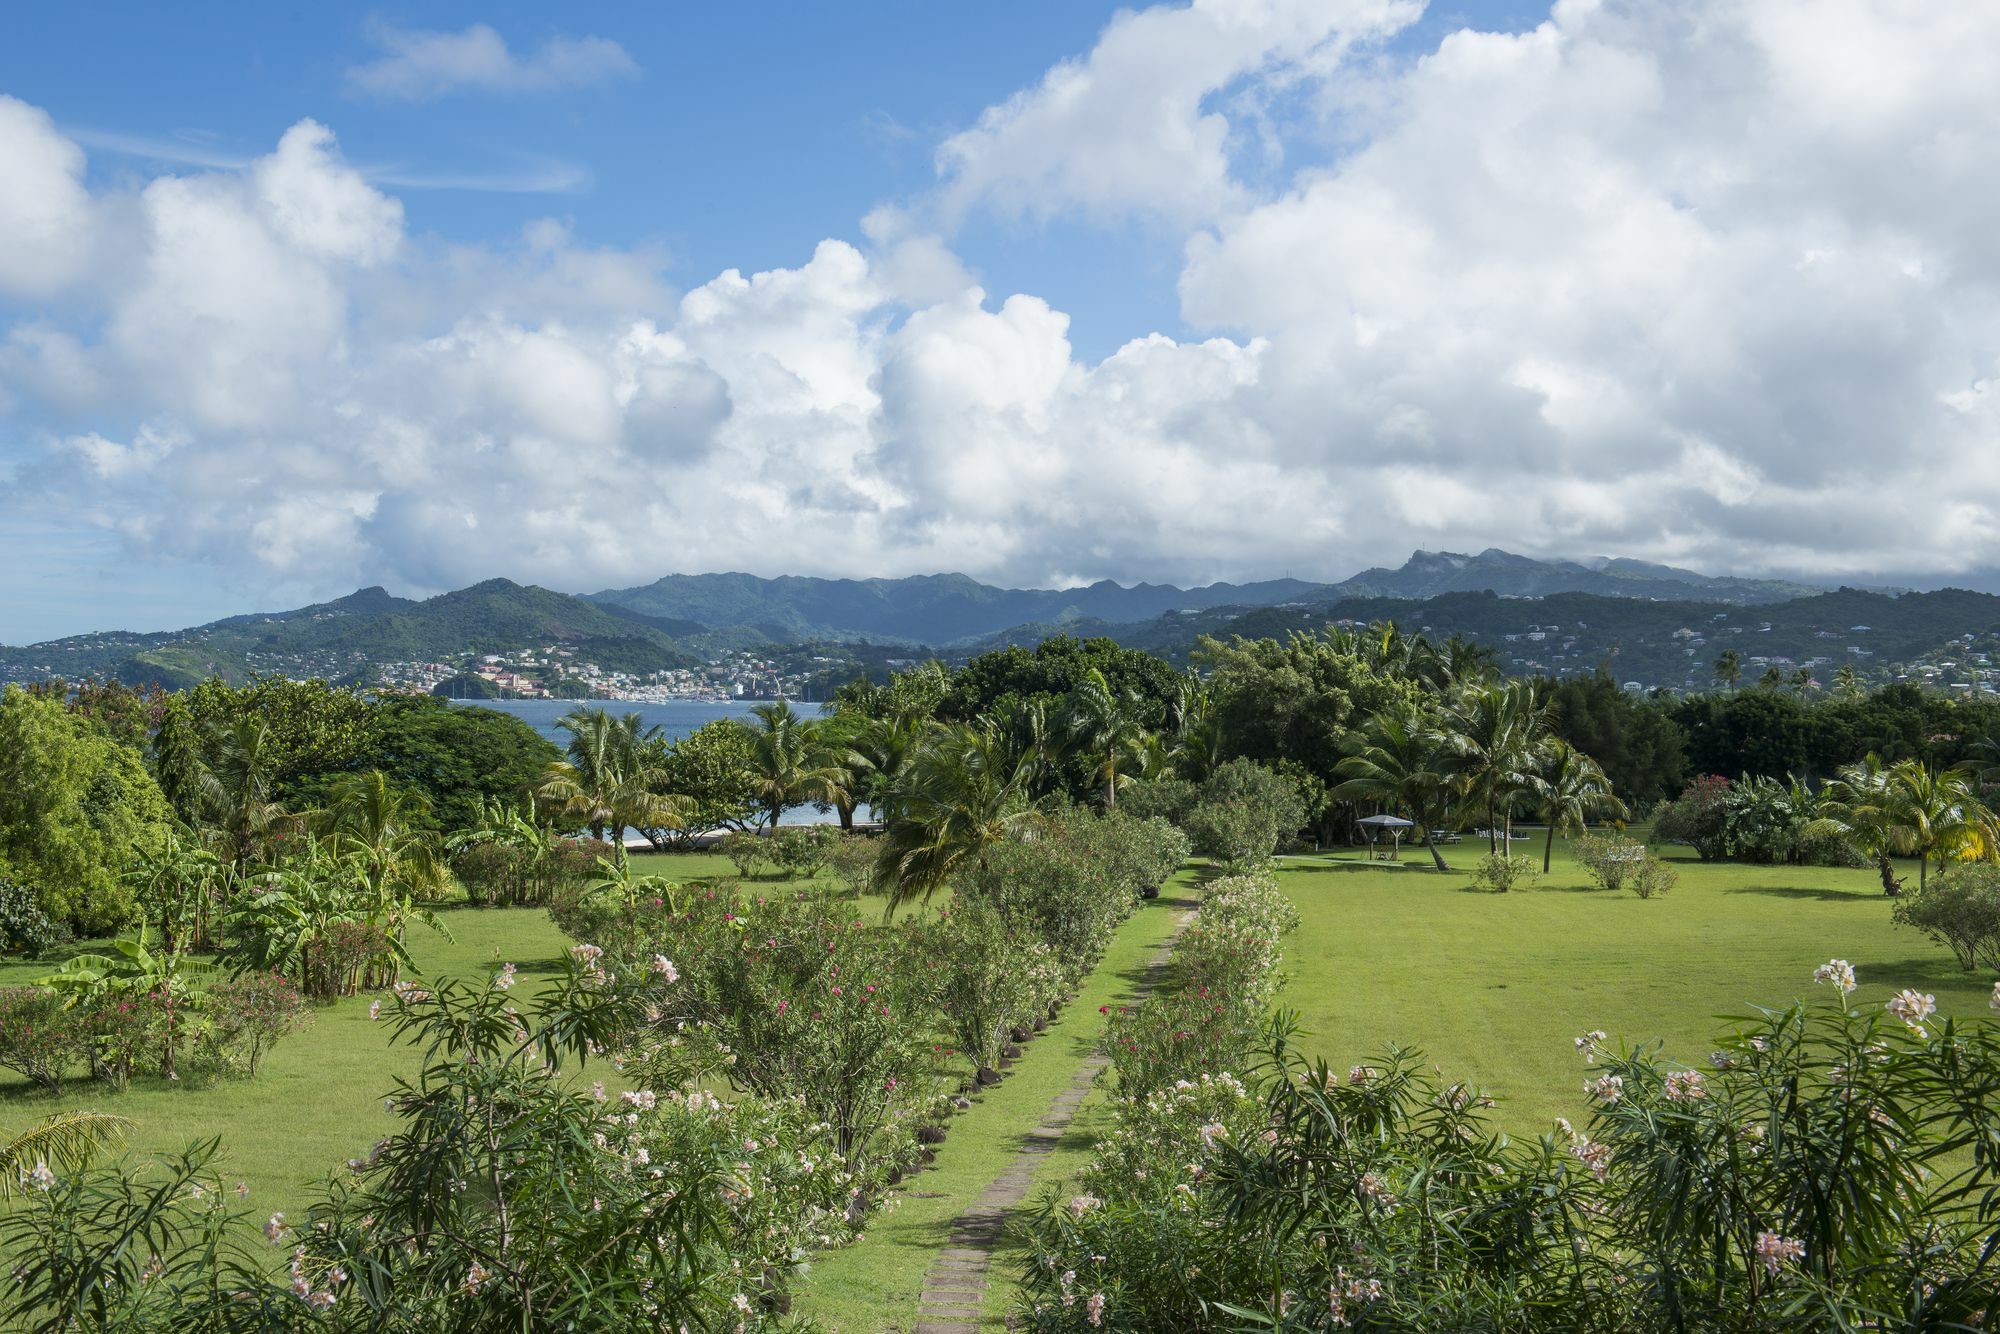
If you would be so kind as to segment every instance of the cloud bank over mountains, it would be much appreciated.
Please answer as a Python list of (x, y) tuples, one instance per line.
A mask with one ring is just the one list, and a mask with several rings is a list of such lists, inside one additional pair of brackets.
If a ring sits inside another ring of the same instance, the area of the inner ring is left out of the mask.
[[(302, 119), (252, 165), (90, 188), (84, 151), (35, 107), (0, 96), (0, 432), (29, 450), (0, 506), (115, 532), (134, 554), (324, 593), (378, 582), (421, 594), (497, 575), (579, 590), (704, 569), (883, 576), (946, 569), (1022, 586), (1099, 578), (1335, 577), (1413, 546), (1631, 555), (1727, 573), (1956, 573), (2000, 562), (2000, 69), (2000, 9), (1873, 0), (1656, 3), (1564, 0), (1531, 32), (1456, 32), (1414, 58), (1387, 44), (1421, 14), (1406, 0), (1201, 0), (1119, 16), (1086, 52), (941, 143), (934, 192), (892, 201), (788, 267), (669, 290), (657, 251), (599, 248), (553, 221), (474, 247), (413, 235), (398, 199), (342, 159), (335, 128)], [(1066, 316), (1037, 295), (985, 292), (952, 251), (952, 229), (980, 211), (1048, 225), (1145, 225), (1185, 239), (1177, 292), (1190, 337), (1144, 331), (1094, 365), (1071, 351)], [(445, 81), (382, 74), (380, 95), (435, 96)]]

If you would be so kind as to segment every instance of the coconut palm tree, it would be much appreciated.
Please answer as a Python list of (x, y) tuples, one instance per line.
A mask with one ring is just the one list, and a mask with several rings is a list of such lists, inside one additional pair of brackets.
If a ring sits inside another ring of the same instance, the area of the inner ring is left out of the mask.
[(1934, 858), (1941, 869), (1952, 858), (1975, 851), (1990, 857), (1995, 846), (1995, 815), (1979, 800), (1973, 779), (1963, 771), (1939, 768), (1911, 760), (1893, 766), (1891, 790), (1896, 794), (1895, 809), (1907, 829), (1909, 850), (1919, 859), (1920, 890), (1927, 884), (1929, 862)]
[(1443, 740), (1420, 705), (1410, 702), (1368, 717), (1363, 728), (1350, 742), (1351, 753), (1336, 764), (1335, 775), (1341, 780), (1329, 793), (1336, 800), (1370, 803), (1404, 814), (1416, 823), (1420, 837), (1439, 871), (1450, 870), (1433, 836), (1436, 828), (1447, 818), (1454, 801), (1454, 782)]
[(0, 1144), (0, 1202), (10, 1198), (21, 1183), (39, 1167), (67, 1175), (86, 1169), (99, 1150), (120, 1143), (133, 1124), (128, 1118), (89, 1110), (55, 1111)]
[(891, 800), (895, 814), (887, 826), (877, 864), (877, 881), (889, 888), (889, 912), (912, 898), (927, 899), (963, 866), (978, 861), (985, 849), (1035, 817), (1026, 795), (1024, 770), (1012, 748), (993, 728), (934, 724), (896, 782)]
[(679, 828), (686, 808), (684, 799), (655, 791), (656, 769), (649, 760), (650, 743), (658, 734), (658, 728), (646, 728), (636, 711), (614, 720), (603, 708), (576, 708), (559, 720), (557, 726), (571, 735), (564, 759), (551, 763), (532, 793), (537, 805), (554, 817), (588, 828), (595, 838), (610, 836), (617, 859), (624, 860), (624, 833), (627, 828)]
[(765, 806), (770, 827), (775, 831), (784, 808), (813, 801), (832, 803), (849, 799), (845, 785), (850, 775), (844, 763), (817, 735), (818, 724), (795, 713), (788, 701), (781, 700), (752, 709), (758, 723), (751, 728), (755, 794)]
[(224, 856), (239, 874), (260, 857), (270, 840), (292, 824), (287, 814), (272, 796), (276, 766), (270, 730), (260, 717), (241, 716), (217, 738), (215, 763), (196, 780), (207, 793), (206, 806), (216, 812), (216, 829)]
[(1623, 820), (1630, 811), (1613, 793), (1611, 782), (1596, 761), (1558, 737), (1548, 742), (1542, 771), (1531, 779), (1531, 793), (1541, 818), (1548, 822), (1543, 871), (1546, 875), (1551, 867), (1553, 839), (1559, 831), (1566, 837), (1580, 833), (1590, 818), (1606, 816)]
[(1485, 810), (1490, 851), (1499, 852), (1503, 840), (1511, 840), (1512, 809), (1517, 796), (1530, 789), (1532, 775), (1539, 770), (1552, 721), (1548, 705), (1537, 701), (1531, 684), (1519, 680), (1496, 684), (1473, 684), (1460, 690), (1437, 724), (1439, 738), (1471, 807)]
[(1713, 674), (1717, 683), (1727, 689), (1734, 689), (1741, 677), (1742, 667), (1741, 656), (1735, 649), (1726, 649), (1720, 653), (1713, 663)]
[(1071, 691), (1066, 705), (1070, 747), (1092, 766), (1092, 777), (1103, 785), (1106, 809), (1115, 808), (1117, 789), (1130, 779), (1130, 762), (1142, 743), (1144, 732), (1129, 692), (1115, 691), (1100, 671), (1093, 668)]
[(1872, 751), (1861, 760), (1841, 768), (1822, 794), (1818, 817), (1801, 828), (1801, 836), (1828, 835), (1844, 839), (1877, 865), (1885, 895), (1900, 895), (1903, 881), (1895, 876), (1891, 855), (1908, 853), (1909, 836), (1900, 811), (1900, 795), (1891, 779), (1891, 767)]

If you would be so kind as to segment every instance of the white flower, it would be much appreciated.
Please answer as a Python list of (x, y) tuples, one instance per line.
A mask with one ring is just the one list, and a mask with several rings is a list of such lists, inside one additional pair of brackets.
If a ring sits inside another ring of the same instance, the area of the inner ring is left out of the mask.
[(678, 981), (679, 975), (674, 963), (663, 955), (655, 955), (652, 961), (651, 968), (654, 973), (664, 979), (669, 985)]
[(38, 1158), (33, 1168), (23, 1172), (21, 1176), (22, 1184), (44, 1192), (50, 1190), (56, 1183), (56, 1177), (43, 1159)]
[(1814, 982), (1835, 985), (1844, 994), (1853, 992), (1858, 985), (1854, 969), (1845, 959), (1834, 959), (1816, 969), (1813, 975)]
[(1911, 989), (1903, 989), (1885, 1003), (1885, 1009), (1903, 1022), (1920, 1039), (1928, 1036), (1922, 1022), (1935, 1011), (1935, 997), (1931, 994), (1919, 993)]
[(1756, 1242), (1754, 1250), (1769, 1274), (1776, 1275), (1785, 1261), (1800, 1259), (1804, 1254), (1803, 1244), (1798, 1240), (1785, 1237), (1770, 1231), (1761, 1231)]

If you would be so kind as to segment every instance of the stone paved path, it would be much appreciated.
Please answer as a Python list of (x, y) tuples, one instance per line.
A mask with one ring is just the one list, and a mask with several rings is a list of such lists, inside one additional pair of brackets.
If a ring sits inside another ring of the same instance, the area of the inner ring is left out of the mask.
[[(920, 1293), (920, 1313), (913, 1334), (978, 1334), (989, 1264), (1000, 1243), (1007, 1216), (1025, 1200), (1037, 1169), (1063, 1136), (1098, 1074), (1109, 1062), (1100, 1051), (1082, 1061), (1069, 1086), (1053, 1100), (1004, 1172), (953, 1222), (946, 1244), (929, 1270)], [(1134, 994), (1150, 992), (1164, 969), (1175, 941), (1193, 913), (1182, 912), (1168, 936), (1149, 961)]]

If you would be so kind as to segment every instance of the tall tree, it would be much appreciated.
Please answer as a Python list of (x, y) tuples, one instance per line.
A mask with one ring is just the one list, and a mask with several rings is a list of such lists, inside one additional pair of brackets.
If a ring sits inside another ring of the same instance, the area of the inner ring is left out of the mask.
[(1717, 683), (1727, 689), (1734, 689), (1741, 677), (1742, 667), (1741, 656), (1735, 649), (1726, 649), (1719, 654), (1712, 666), (1713, 676)]
[(1454, 802), (1453, 781), (1443, 740), (1422, 708), (1413, 702), (1371, 715), (1351, 743), (1354, 751), (1335, 767), (1339, 781), (1330, 794), (1338, 800), (1373, 804), (1412, 819), (1439, 872), (1449, 870), (1433, 834), (1448, 817)]
[(570, 736), (565, 759), (550, 763), (535, 791), (536, 802), (560, 818), (577, 822), (597, 837), (610, 836), (618, 862), (625, 859), (624, 831), (633, 827), (672, 827), (682, 823), (686, 802), (656, 790), (657, 773), (651, 768), (649, 742), (657, 731), (646, 727), (636, 711), (614, 720), (603, 708), (583, 707), (567, 712), (557, 725)]
[(1114, 689), (1100, 670), (1091, 669), (1070, 694), (1065, 712), (1070, 745), (1091, 767), (1092, 777), (1101, 784), (1106, 808), (1115, 809), (1118, 787), (1130, 779), (1132, 766), (1145, 734), (1132, 696)]
[(1547, 743), (1542, 770), (1531, 778), (1531, 794), (1540, 816), (1549, 824), (1545, 844), (1543, 873), (1551, 868), (1553, 841), (1558, 832), (1567, 837), (1581, 832), (1590, 818), (1605, 816), (1622, 819), (1629, 813), (1624, 803), (1613, 794), (1611, 782), (1594, 759), (1559, 738)]
[(1486, 814), (1490, 851), (1498, 851), (1511, 840), (1512, 813), (1516, 799), (1531, 788), (1533, 774), (1539, 769), (1552, 718), (1547, 705), (1538, 701), (1531, 683), (1516, 680), (1498, 684), (1468, 686), (1460, 690), (1440, 719), (1440, 739), (1472, 805)]
[(892, 793), (893, 818), (888, 821), (878, 861), (877, 880), (889, 889), (889, 910), (913, 898), (925, 899), (948, 882), (961, 867), (978, 861), (986, 848), (1034, 817), (1025, 793), (1024, 774), (1010, 745), (990, 727), (933, 725), (899, 777)]
[(753, 788), (764, 807), (770, 828), (775, 830), (786, 807), (812, 802), (835, 803), (847, 799), (848, 766), (822, 743), (817, 723), (796, 713), (786, 700), (754, 707), (755, 724), (744, 724), (750, 728)]

